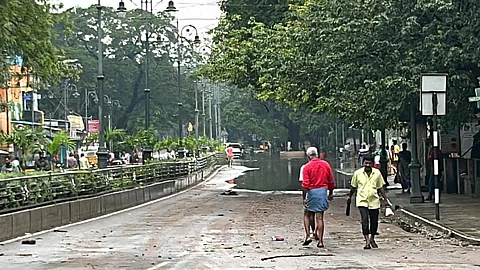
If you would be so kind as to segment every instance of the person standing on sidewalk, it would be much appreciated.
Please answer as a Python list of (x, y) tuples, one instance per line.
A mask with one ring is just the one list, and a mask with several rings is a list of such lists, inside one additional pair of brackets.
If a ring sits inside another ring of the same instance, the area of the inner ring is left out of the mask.
[(402, 193), (406, 192), (410, 193), (411, 184), (410, 177), (410, 170), (409, 165), (411, 162), (411, 152), (407, 150), (407, 143), (402, 143), (402, 151), (400, 151), (399, 156), (399, 163), (398, 172), (401, 178), (402, 189)]
[(234, 159), (233, 151), (233, 147), (231, 145), (227, 145), (229, 146), (226, 148), (227, 159), (228, 163), (228, 167), (232, 167), (233, 165), (233, 157)]
[(384, 199), (388, 202), (384, 189), (385, 182), (379, 170), (373, 167), (374, 159), (370, 154), (364, 158), (364, 167), (355, 171), (351, 181), (351, 189), (346, 203), (351, 203), (351, 198), (356, 192), (356, 204), (359, 210), (361, 217), (362, 231), (366, 243), (363, 249), (379, 248), (374, 239), (377, 232), (379, 215), (380, 201), (378, 192), (380, 192)]
[[(324, 247), (323, 239), (324, 229), (324, 212), (329, 208), (329, 201), (333, 200), (333, 191), (335, 188), (333, 172), (328, 162), (318, 159), (318, 150), (314, 147), (309, 147), (306, 152), (307, 157), (311, 160), (306, 164), (302, 174), (303, 178), (302, 187), (302, 192), (303, 202), (305, 209), (305, 213), (310, 212), (315, 213), (316, 225), (316, 229), (314, 234), (318, 237), (317, 247), (322, 248)], [(310, 237), (310, 219), (309, 215), (305, 214), (304, 219), (307, 237), (302, 245), (308, 245), (313, 241)]]

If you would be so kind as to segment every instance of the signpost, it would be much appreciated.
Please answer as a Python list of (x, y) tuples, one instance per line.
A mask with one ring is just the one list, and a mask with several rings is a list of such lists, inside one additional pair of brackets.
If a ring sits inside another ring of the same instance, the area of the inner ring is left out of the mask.
[(475, 88), (475, 95), (477, 96), (473, 97), (469, 97), (468, 100), (470, 102), (476, 102), (477, 104), (477, 108), (480, 109), (480, 88)]
[(436, 220), (440, 220), (440, 182), (439, 159), (439, 138), (437, 128), (437, 115), (446, 115), (446, 100), (447, 78), (447, 74), (441, 73), (435, 73), (433, 74), (422, 74), (421, 79), (421, 105), (422, 115), (433, 116), (432, 134), (433, 142), (433, 180), (435, 184), (434, 194), (435, 210), (435, 216)]

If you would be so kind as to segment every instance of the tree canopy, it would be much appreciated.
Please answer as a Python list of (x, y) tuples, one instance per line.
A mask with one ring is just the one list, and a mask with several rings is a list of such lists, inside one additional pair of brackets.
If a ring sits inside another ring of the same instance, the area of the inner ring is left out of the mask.
[[(51, 13), (57, 10), (59, 6), (50, 4), (50, 1), (44, 0), (31, 1), (27, 0), (0, 0), (0, 36), (2, 37), (0, 41), (0, 52), (2, 56), (0, 63), (11, 62), (16, 57), (21, 57), (23, 61), (19, 63), (28, 71), (33, 71), (37, 77), (50, 82), (57, 80), (63, 73), (67, 72), (65, 67), (60, 60), (63, 53), (52, 44), (51, 39), (54, 34), (52, 30), (55, 23), (64, 18)], [(8, 74), (8, 65), (1, 64), (0, 69), (0, 74), (4, 79)]]
[[(174, 62), (176, 60), (177, 30), (171, 21), (171, 17), (164, 13), (150, 14), (138, 9), (129, 11), (124, 18), (120, 18), (113, 8), (104, 7), (102, 29), (105, 36), (102, 40), (104, 44), (104, 58), (105, 92), (112, 100), (116, 99), (121, 103), (121, 108), (107, 108), (112, 114), (113, 125), (126, 130), (130, 133), (138, 132), (144, 125), (145, 97), (144, 91), (145, 85), (146, 61), (145, 32), (148, 26), (149, 38), (149, 80), (152, 127), (164, 135), (174, 135), (176, 126), (177, 104), (180, 100), (185, 104), (185, 110), (192, 111), (193, 116), (193, 81), (188, 77), (187, 69), (193, 65), (196, 54), (192, 53), (193, 45), (187, 42), (180, 42), (182, 65), (181, 80), (182, 90), (179, 97), (177, 86), (177, 72)], [(98, 62), (97, 16), (96, 5), (85, 9), (73, 8), (63, 12), (75, 29), (70, 36), (65, 30), (67, 25), (61, 23), (56, 25), (57, 38), (54, 43), (64, 50), (68, 57), (77, 59), (83, 67), (83, 71), (77, 83), (79, 91), (82, 96), (81, 100), (90, 99), (88, 92), (95, 92), (97, 87), (96, 79)], [(96, 118), (96, 110), (93, 102), (90, 102), (89, 114)], [(79, 104), (76, 112), (83, 115), (85, 104)], [(84, 97), (86, 89), (87, 97)]]
[(395, 126), (402, 111), (412, 103), (417, 103), (420, 86), (420, 74), (430, 72), (445, 72), (449, 74), (448, 87), (448, 116), (450, 120), (461, 121), (466, 119), (471, 111), (467, 103), (467, 96), (472, 95), (477, 79), (480, 75), (477, 40), (478, 24), (474, 14), (479, 13), (480, 3), (473, 1), (427, 0), (423, 1), (405, 0), (401, 1), (389, 0), (382, 1), (358, 0), (306, 0), (292, 1), (283, 21), (274, 24), (266, 23), (257, 18), (249, 18), (248, 24), (240, 27), (238, 22), (246, 19), (240, 16), (225, 16), (215, 30), (215, 45), (209, 62), (202, 71), (213, 80), (224, 80), (251, 90), (261, 99), (285, 103), (297, 108), (306, 108), (311, 111), (322, 111), (337, 115), (348, 122), (364, 127), (369, 121), (369, 127), (377, 129)]

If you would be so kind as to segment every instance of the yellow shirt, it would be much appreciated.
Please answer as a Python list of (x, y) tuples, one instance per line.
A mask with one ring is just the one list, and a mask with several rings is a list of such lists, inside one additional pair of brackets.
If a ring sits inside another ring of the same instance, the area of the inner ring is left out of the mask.
[(394, 155), (395, 153), (394, 157), (394, 161), (399, 161), (400, 146), (399, 145), (395, 145), (394, 148)]
[(356, 202), (357, 207), (367, 207), (370, 209), (376, 209), (380, 208), (380, 202), (378, 193), (378, 189), (382, 188), (385, 183), (380, 171), (377, 169), (373, 168), (369, 177), (363, 168), (360, 169), (356, 170), (352, 178), (351, 185), (352, 187), (357, 189)]

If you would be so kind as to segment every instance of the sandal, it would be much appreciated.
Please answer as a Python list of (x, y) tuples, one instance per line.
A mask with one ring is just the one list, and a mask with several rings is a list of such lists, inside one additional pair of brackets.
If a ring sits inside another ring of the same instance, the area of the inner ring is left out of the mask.
[(311, 238), (307, 238), (307, 240), (306, 238), (302, 245), (304, 246), (308, 246), (313, 240)]
[(372, 249), (371, 248), (370, 244), (366, 244), (363, 249), (366, 250)]
[(324, 244), (319, 242), (317, 245), (318, 248), (325, 248)]

